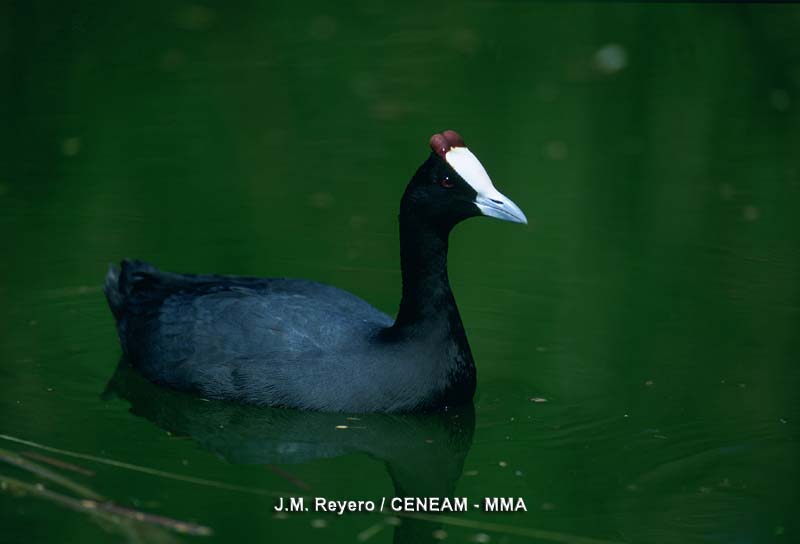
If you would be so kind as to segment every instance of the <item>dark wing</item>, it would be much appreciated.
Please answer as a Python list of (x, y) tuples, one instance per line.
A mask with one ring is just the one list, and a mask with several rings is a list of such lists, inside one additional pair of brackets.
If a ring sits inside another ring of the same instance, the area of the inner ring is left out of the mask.
[(127, 273), (123, 265), (118, 282), (124, 303), (117, 306), (119, 332), (125, 350), (134, 365), (151, 380), (177, 389), (194, 391), (204, 395), (267, 404), (296, 405), (291, 384), (303, 376), (304, 389), (331, 387), (325, 382), (336, 374), (339, 361), (329, 355), (357, 351), (356, 345), (393, 322), (389, 317), (353, 295), (333, 287), (301, 280), (263, 279), (219, 276), (185, 276), (138, 268)]

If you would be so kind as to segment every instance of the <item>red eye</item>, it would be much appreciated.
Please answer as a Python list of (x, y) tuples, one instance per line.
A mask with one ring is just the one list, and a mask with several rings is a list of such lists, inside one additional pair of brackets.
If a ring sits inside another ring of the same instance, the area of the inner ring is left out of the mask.
[(449, 177), (445, 175), (445, 177), (440, 179), (439, 182), (440, 185), (445, 188), (452, 188), (454, 185), (454, 183), (450, 181)]

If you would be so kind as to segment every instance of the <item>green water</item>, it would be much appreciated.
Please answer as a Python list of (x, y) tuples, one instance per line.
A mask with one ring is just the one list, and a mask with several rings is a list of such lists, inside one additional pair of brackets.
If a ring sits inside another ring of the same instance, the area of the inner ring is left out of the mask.
[[(0, 448), (17, 453), (35, 452), (94, 471), (94, 476), (49, 467), (125, 507), (208, 526), (214, 542), (464, 542), (797, 542), (800, 309), (800, 6), (507, 3), (296, 3), (277, 6), (146, 2), (130, 5), (30, 1), (0, 7), (0, 55), (5, 65), (0, 106), (0, 435), (210, 482), (176, 479), (0, 439)], [(397, 207), (404, 185), (426, 154), (429, 134), (447, 128), (458, 129), (501, 189), (527, 212), (529, 227), (476, 218), (458, 228), (451, 239), (450, 276), (479, 370), (474, 413), (351, 420), (333, 416), (234, 407), (163, 391), (122, 370), (105, 392), (121, 354), (100, 286), (108, 262), (136, 256), (169, 270), (310, 278), (337, 285), (394, 314), (399, 298)], [(103, 520), (36, 495), (0, 492), (0, 542), (145, 542), (206, 541), (145, 523)], [(524, 498), (527, 513), (452, 513), (434, 522), (376, 514), (295, 514), (283, 519), (271, 511), (277, 495), (368, 500), (394, 496), (396, 486), (403, 493)], [(0, 474), (72, 497), (77, 494), (19, 467), (0, 462)]]

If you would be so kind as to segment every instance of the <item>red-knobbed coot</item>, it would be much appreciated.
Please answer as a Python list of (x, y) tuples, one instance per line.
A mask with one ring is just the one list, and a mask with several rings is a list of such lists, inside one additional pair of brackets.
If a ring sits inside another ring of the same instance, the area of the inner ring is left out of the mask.
[(255, 404), (324, 411), (373, 412), (430, 411), (470, 402), (475, 390), (475, 365), (447, 276), (448, 234), (457, 223), (470, 217), (484, 215), (518, 223), (528, 223), (520, 207), (496, 190), (483, 167), (456, 132), (446, 131), (430, 138), (431, 154), (414, 175), (402, 196), (399, 216), (402, 278), (402, 300), (395, 320), (354, 295), (337, 288), (306, 280), (167, 273), (139, 261), (122, 261), (120, 270), (111, 266), (105, 281), (105, 293), (115, 318), (122, 348), (128, 360), (153, 382), (206, 397)]

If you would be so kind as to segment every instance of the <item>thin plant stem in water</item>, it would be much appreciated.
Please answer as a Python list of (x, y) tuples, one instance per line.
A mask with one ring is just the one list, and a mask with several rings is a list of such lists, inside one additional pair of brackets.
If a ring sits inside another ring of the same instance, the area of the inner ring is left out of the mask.
[(32, 473), (59, 486), (69, 490), (82, 497), (97, 500), (103, 500), (103, 497), (90, 489), (73, 481), (66, 477), (54, 472), (15, 453), (6, 450), (0, 449), (0, 461), (27, 471)]
[(85, 460), (156, 476), (199, 485), (232, 491), (275, 497), (291, 496), (293, 493), (282, 492), (236, 485), (192, 476), (188, 476), (111, 459), (57, 448), (7, 435), (0, 434), (1, 439), (54, 453)]
[(22, 451), (20, 455), (63, 469), (78, 473), (85, 476), (94, 476), (95, 472), (80, 466), (38, 453), (30, 451)]
[(18, 493), (29, 494), (77, 511), (104, 518), (108, 521), (119, 523), (116, 518), (121, 518), (159, 526), (184, 534), (207, 536), (213, 533), (211, 528), (193, 523), (146, 513), (140, 511), (90, 499), (78, 499), (52, 491), (40, 484), (31, 484), (0, 474), (0, 490)]

